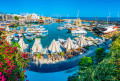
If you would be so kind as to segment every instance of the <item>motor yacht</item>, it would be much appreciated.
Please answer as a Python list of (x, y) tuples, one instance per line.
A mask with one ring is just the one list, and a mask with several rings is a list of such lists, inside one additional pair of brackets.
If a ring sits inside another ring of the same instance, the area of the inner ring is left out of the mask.
[(83, 29), (77, 28), (77, 30), (71, 30), (71, 33), (74, 34), (87, 34), (87, 32)]
[(114, 25), (99, 25), (96, 27), (100, 32), (104, 33), (108, 33), (113, 32), (117, 30), (118, 26)]

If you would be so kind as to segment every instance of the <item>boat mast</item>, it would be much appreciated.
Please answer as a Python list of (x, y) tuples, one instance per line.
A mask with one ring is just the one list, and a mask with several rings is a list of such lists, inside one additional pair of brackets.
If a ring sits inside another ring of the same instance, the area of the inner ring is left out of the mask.
[(119, 10), (118, 12), (118, 22), (119, 20)]
[(79, 10), (78, 8), (77, 19), (77, 26), (78, 24), (78, 18), (79, 14)]
[(110, 20), (110, 10), (109, 12), (109, 22)]
[(68, 13), (67, 15), (67, 23), (68, 21)]
[(77, 19), (79, 15), (79, 10), (78, 8)]
[(107, 26), (108, 24), (108, 16), (107, 18)]

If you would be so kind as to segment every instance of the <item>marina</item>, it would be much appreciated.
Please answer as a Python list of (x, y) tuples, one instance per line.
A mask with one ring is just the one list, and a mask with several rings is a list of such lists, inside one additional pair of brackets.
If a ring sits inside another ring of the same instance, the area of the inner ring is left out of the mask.
[(115, 1), (109, 0), (103, 0), (99, 1), (93, 0), (68, 0), (30, 0), (32, 1), (24, 0), (18, 0), (14, 1), (8, 0), (2, 0), (0, 10), (0, 81), (99, 81), (120, 81), (120, 24), (119, 9), (120, 9), (119, 5), (120, 1), (114, 0)]
[[(65, 70), (69, 69), (73, 67), (77, 66), (77, 58), (79, 61), (79, 58), (83, 57), (85, 52), (89, 51), (89, 48), (93, 50), (93, 48), (98, 46), (105, 42), (104, 38), (99, 37), (95, 35), (91, 32), (84, 30), (84, 26), (77, 27), (77, 29), (75, 30), (71, 30), (71, 34), (70, 31), (68, 34), (69, 29), (68, 28), (72, 27), (70, 26), (66, 26), (68, 27), (63, 30), (59, 31), (58, 29), (59, 23), (53, 23), (49, 25), (37, 25), (37, 24), (30, 27), (24, 27), (26, 29), (24, 29), (26, 33), (20, 34), (14, 34), (13, 37), (13, 42), (18, 42), (21, 47), (20, 51), (21, 50), (23, 52), (28, 52), (31, 59), (32, 59), (30, 63), (31, 67), (27, 68), (30, 70), (35, 71), (39, 71), (35, 68), (41, 69), (40, 72), (53, 72)], [(53, 67), (53, 66), (64, 65), (64, 61), (66, 64), (67, 60), (72, 59), (72, 58), (76, 58), (75, 65), (70, 66), (59, 70), (58, 71), (57, 67)], [(38, 38), (37, 33), (41, 33), (45, 31), (45, 28), (48, 32), (48, 35), (39, 37)], [(48, 68), (45, 69), (47, 70), (42, 70), (46, 68), (45, 67), (49, 67), (49, 66), (55, 69), (49, 71)], [(23, 27), (17, 27), (16, 29), (19, 29), (18, 32), (22, 29), (21, 28), (23, 29)], [(65, 25), (65, 23), (61, 23), (61, 25)], [(88, 47), (85, 46), (89, 46), (89, 47), (88, 49)], [(11, 28), (6, 28), (9, 29)], [(82, 55), (83, 53), (83, 56), (80, 55)], [(62, 55), (63, 54), (65, 55)]]

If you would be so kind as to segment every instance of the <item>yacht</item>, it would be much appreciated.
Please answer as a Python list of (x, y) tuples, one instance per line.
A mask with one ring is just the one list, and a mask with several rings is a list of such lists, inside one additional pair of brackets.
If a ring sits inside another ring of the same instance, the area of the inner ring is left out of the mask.
[(65, 22), (64, 27), (68, 28), (72, 27), (72, 24), (70, 23), (66, 23)]
[(14, 34), (13, 37), (14, 41), (18, 41), (19, 39), (19, 35), (18, 34)]
[(37, 36), (31, 33), (24, 33), (25, 38), (29, 40), (32, 40)]
[(104, 33), (108, 33), (113, 32), (117, 30), (118, 26), (112, 25), (98, 25), (97, 28), (100, 32)]
[(68, 30), (68, 31), (77, 30), (77, 26), (71, 26), (73, 27), (69, 27)]
[(44, 37), (48, 35), (48, 31), (46, 31), (42, 32), (36, 33), (36, 37)]
[(58, 30), (62, 30), (66, 28), (63, 26), (58, 26), (57, 28)]
[(71, 30), (71, 33), (74, 34), (86, 34), (88, 33), (84, 30), (79, 28), (76, 29), (78, 30)]
[(48, 34), (48, 30), (44, 30), (46, 29), (42, 27), (44, 26), (39, 26), (37, 27), (29, 28), (25, 31), (28, 33), (31, 33), (36, 35), (37, 37), (41, 37), (49, 35)]

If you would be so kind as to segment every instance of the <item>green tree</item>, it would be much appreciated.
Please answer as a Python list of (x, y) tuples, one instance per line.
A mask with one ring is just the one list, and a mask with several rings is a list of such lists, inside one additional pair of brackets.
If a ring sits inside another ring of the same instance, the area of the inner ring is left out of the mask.
[(14, 16), (15, 21), (16, 20), (18, 20), (20, 19), (16, 16)]
[(63, 58), (64, 54), (63, 51), (62, 53), (61, 51), (60, 53)]
[(93, 62), (91, 57), (88, 57), (84, 56), (84, 57), (80, 59), (79, 66), (85, 68), (83, 67), (87, 67), (90, 66)]
[(41, 54), (37, 54), (37, 55), (38, 60), (41, 56)]
[(21, 48), (19, 44), (20, 43), (12, 42), (12, 46), (15, 47), (16, 47), (20, 49)]
[(42, 17), (39, 18), (42, 19)]
[(2, 33), (2, 32), (1, 30), (0, 33), (0, 37)]
[(104, 48), (98, 48), (96, 51), (96, 55), (95, 56), (96, 60), (95, 60), (97, 63), (101, 61), (102, 61), (105, 56), (106, 55), (105, 50)]
[[(95, 58), (99, 59), (103, 58), (103, 60), (102, 60), (97, 64), (94, 65), (94, 64), (90, 66), (83, 70), (81, 68), (79, 71), (76, 75), (70, 76), (68, 79), (68, 81), (120, 81), (120, 34), (111, 45), (112, 47), (110, 48), (110, 52), (106, 54), (105, 54), (104, 50), (105, 52), (105, 49), (103, 48), (98, 48), (96, 51), (96, 53)], [(104, 53), (105, 55), (105, 56), (104, 58)], [(84, 64), (83, 62), (82, 65)]]

